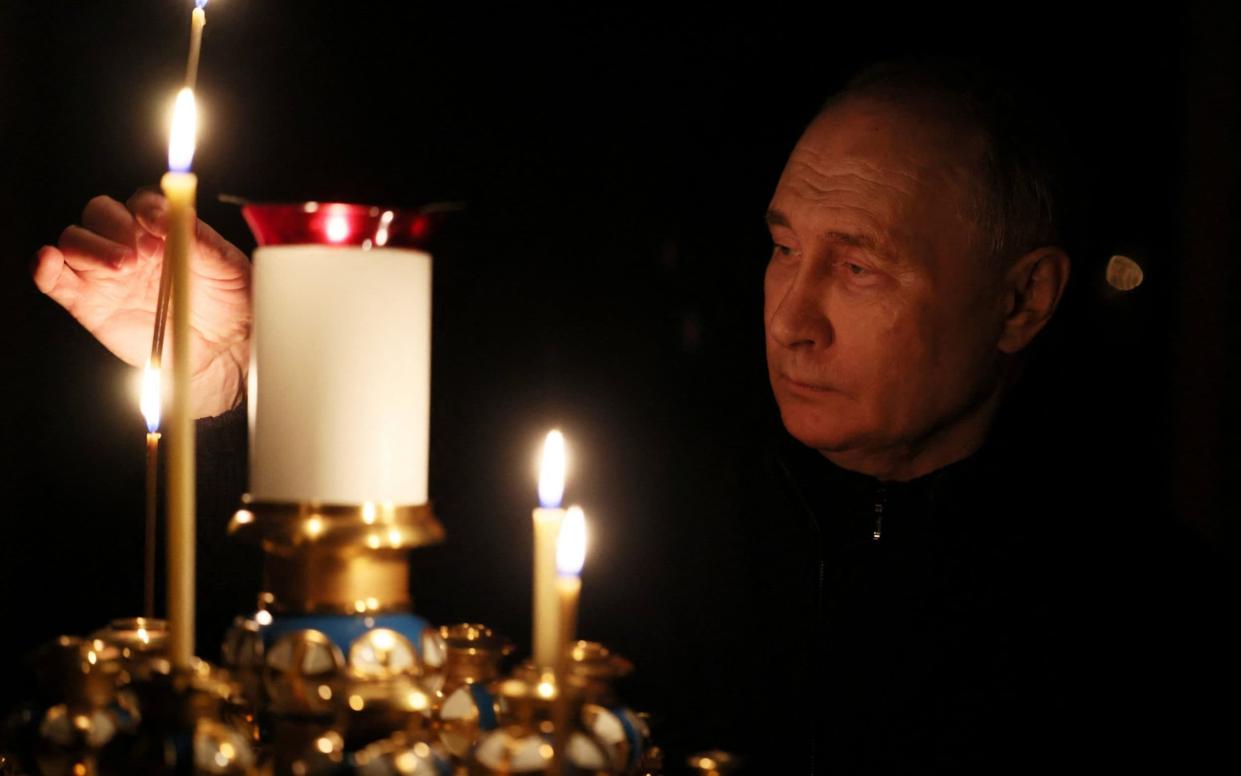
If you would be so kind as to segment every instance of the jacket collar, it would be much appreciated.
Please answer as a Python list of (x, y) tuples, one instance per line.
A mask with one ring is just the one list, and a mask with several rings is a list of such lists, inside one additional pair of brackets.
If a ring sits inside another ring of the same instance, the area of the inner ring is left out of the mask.
[[(994, 519), (1009, 510), (1014, 478), (1019, 478), (1026, 468), (1020, 458), (1022, 433), (1014, 422), (1019, 415), (1007, 404), (1002, 407), (983, 446), (973, 454), (911, 481), (882, 481), (874, 477), (844, 469), (796, 440), (781, 425), (774, 429), (777, 461), (802, 508), (808, 512), (823, 540), (872, 538), (876, 530), (889, 537), (915, 532), (942, 533), (978, 530), (1020, 530), (1014, 515), (998, 522)], [(877, 509), (883, 512), (881, 528), (876, 521)]]

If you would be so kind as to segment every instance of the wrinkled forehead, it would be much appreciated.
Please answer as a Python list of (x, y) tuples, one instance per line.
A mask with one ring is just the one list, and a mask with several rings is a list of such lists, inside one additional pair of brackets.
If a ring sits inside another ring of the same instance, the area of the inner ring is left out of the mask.
[(979, 133), (928, 111), (859, 99), (841, 102), (825, 110), (811, 123), (790, 155), (771, 203), (771, 209), (793, 218), (840, 221), (842, 226), (873, 232), (878, 241), (903, 246), (944, 238), (945, 227), (970, 240), (981, 194), (982, 146)]
[(877, 183), (883, 183), (912, 194), (920, 194), (923, 187), (932, 186), (941, 196), (943, 185), (954, 184), (969, 189), (981, 183), (982, 165), (985, 144), (981, 132), (960, 121), (956, 121), (930, 106), (907, 106), (862, 99), (851, 99), (827, 108), (812, 121), (791, 153), (786, 173), (792, 168), (801, 176), (837, 174), (862, 176)]

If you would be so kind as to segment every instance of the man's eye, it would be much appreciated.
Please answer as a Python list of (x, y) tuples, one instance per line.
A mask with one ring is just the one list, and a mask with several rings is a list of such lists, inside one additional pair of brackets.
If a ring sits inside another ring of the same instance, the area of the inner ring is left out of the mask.
[(787, 246), (776, 243), (773, 246), (773, 255), (781, 257), (785, 257), (793, 255), (793, 250), (788, 246)]
[(866, 269), (859, 265), (851, 263), (846, 262), (846, 267), (849, 269), (850, 273), (856, 276), (860, 276), (866, 274)]

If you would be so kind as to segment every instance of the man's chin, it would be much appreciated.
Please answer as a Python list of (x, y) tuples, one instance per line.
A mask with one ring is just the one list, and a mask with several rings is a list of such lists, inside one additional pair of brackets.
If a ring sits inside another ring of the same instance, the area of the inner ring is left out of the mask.
[(863, 437), (858, 428), (850, 428), (842, 414), (816, 412), (797, 407), (781, 408), (782, 421), (789, 434), (806, 446), (824, 452), (843, 452), (855, 448)]

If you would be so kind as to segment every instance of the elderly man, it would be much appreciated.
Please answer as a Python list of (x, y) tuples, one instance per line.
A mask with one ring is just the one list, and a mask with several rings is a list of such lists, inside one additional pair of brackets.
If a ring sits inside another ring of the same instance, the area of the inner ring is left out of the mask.
[[(959, 770), (985, 765), (1005, 771), (1062, 762), (1091, 714), (1102, 718), (1094, 735), (1117, 726), (1113, 688), (1100, 681), (1103, 654), (1093, 605), (1105, 599), (1101, 582), (1115, 567), (1087, 574), (1089, 550), (1074, 540), (1086, 507), (1071, 501), (1062, 461), (1030, 460), (1021, 411), (1000, 412), (1017, 379), (1022, 351), (1048, 323), (1064, 293), (1071, 267), (1059, 239), (1048, 175), (1022, 120), (1002, 94), (952, 69), (881, 66), (864, 73), (825, 106), (795, 145), (766, 216), (774, 245), (764, 281), (768, 372), (786, 432), (753, 484), (754, 504), (735, 524), (738, 564), (695, 576), (711, 584), (694, 601), (726, 601), (725, 617), (750, 616), (756, 629), (711, 638), (738, 690), (710, 703), (726, 746), (748, 752), (755, 773)], [(104, 197), (89, 202), (82, 222), (39, 253), (34, 281), (120, 357), (137, 365), (146, 357), (161, 255), (163, 202), (155, 193), (139, 193), (125, 206)], [(248, 261), (207, 226), (199, 224), (195, 295), (196, 414), (216, 416), (240, 405), (248, 356)]]
[[(751, 542), (762, 601), (788, 601), (787, 621), (806, 625), (777, 650), (773, 661), (801, 676), (798, 689), (821, 714), (803, 733), (802, 766), (825, 772), (951, 770), (978, 765), (1009, 767), (1041, 761), (1048, 745), (1063, 745), (1070, 688), (1058, 683), (1068, 588), (1048, 570), (1070, 566), (1055, 513), (1045, 514), (1029, 491), (1056, 484), (1001, 449), (1012, 434), (991, 434), (1026, 347), (1052, 317), (1070, 276), (1070, 260), (1060, 247), (1044, 163), (1019, 136), (1001, 96), (966, 73), (885, 66), (861, 74), (811, 122), (788, 160), (766, 214), (774, 245), (765, 278), (766, 347), (770, 380), (790, 439), (774, 457), (774, 488), (786, 505)], [(789, 689), (773, 684), (754, 692), (759, 697)]]

